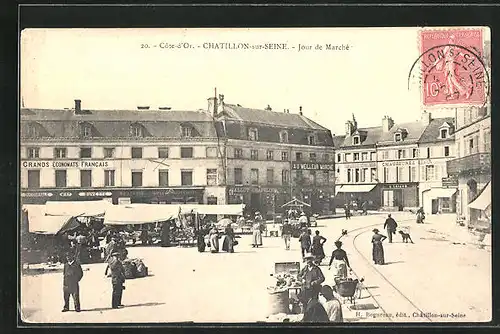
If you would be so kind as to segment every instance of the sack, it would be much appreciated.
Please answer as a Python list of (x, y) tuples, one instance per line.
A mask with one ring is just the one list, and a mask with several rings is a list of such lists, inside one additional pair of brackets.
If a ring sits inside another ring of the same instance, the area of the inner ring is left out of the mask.
[(138, 259), (135, 259), (134, 262), (136, 266), (136, 277), (146, 277), (148, 274), (148, 269), (145, 265), (142, 260)]
[(131, 279), (135, 278), (137, 273), (137, 269), (135, 263), (131, 261), (124, 261), (123, 263), (125, 278), (127, 279)]

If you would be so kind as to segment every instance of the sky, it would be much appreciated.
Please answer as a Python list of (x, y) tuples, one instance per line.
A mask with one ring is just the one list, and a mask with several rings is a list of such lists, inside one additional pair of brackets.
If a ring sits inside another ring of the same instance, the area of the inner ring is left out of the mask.
[[(152, 109), (162, 106), (170, 106), (174, 110), (196, 110), (207, 107), (207, 98), (213, 96), (215, 87), (218, 94), (224, 94), (226, 103), (239, 104), (245, 107), (263, 109), (269, 104), (277, 113), (287, 109), (296, 114), (302, 105), (304, 115), (330, 129), (335, 134), (343, 134), (345, 121), (355, 116), (360, 127), (380, 126), (384, 115), (390, 115), (396, 123), (412, 121), (420, 118), (421, 109), (419, 84), (412, 84), (408, 89), (408, 79), (410, 68), (419, 55), (418, 28), (294, 29), (35, 29), (23, 30), (21, 38), (21, 96), (26, 108), (72, 108), (76, 99), (82, 99), (82, 109), (134, 109), (138, 106), (149, 105)], [(256, 45), (267, 43), (287, 43), (288, 50), (238, 50), (204, 49), (204, 43), (225, 43), (223, 42)], [(186, 49), (160, 48), (160, 43), (189, 43), (194, 48)], [(349, 50), (325, 50), (327, 44), (349, 46)], [(298, 44), (312, 46), (311, 50), (298, 50)], [(317, 50), (315, 45), (321, 45), (323, 50)]]

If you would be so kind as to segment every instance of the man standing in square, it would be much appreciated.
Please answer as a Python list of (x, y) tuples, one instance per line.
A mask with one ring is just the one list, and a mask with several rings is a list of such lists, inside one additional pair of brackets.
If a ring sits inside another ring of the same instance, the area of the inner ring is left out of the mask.
[(79, 284), (79, 282), (83, 276), (83, 271), (81, 265), (76, 261), (74, 256), (68, 254), (66, 258), (67, 260), (64, 265), (63, 274), (63, 284), (64, 306), (62, 312), (66, 312), (69, 311), (69, 304), (70, 296), (72, 296), (74, 303), (76, 312), (80, 312)]
[(392, 243), (392, 238), (393, 234), (395, 234), (397, 226), (398, 226), (396, 222), (391, 216), (391, 214), (388, 214), (388, 218), (386, 220), (384, 225), (384, 229), (387, 229), (388, 239), (389, 239), (389, 243)]

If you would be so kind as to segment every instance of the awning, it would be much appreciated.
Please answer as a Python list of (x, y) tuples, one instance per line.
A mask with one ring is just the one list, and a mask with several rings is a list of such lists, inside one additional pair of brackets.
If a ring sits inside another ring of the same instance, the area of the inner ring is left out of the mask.
[(218, 205), (196, 204), (181, 204), (181, 209), (183, 213), (195, 212), (199, 214), (214, 215), (242, 215), (246, 204), (238, 204)]
[(80, 225), (74, 217), (70, 216), (45, 216), (37, 214), (33, 215), (28, 214), (28, 220), (29, 232), (38, 234), (53, 235), (74, 229)]
[(478, 197), (468, 205), (469, 208), (481, 210), (486, 210), (491, 204), (491, 183), (488, 183)]
[(117, 225), (140, 224), (146, 224), (167, 221), (172, 219), (178, 217), (180, 206), (176, 205), (148, 204), (130, 204), (128, 205), (114, 205), (109, 207), (106, 211), (104, 222), (105, 225)]
[(343, 185), (338, 189), (336, 189), (336, 193), (362, 193), (369, 192), (374, 189), (377, 186), (372, 184), (369, 184), (365, 185)]
[(424, 192), (425, 196), (431, 198), (448, 198), (452, 196), (456, 193), (457, 189), (455, 188), (432, 188), (428, 191)]
[(86, 217), (93, 216), (101, 216), (105, 214), (107, 209), (113, 205), (109, 201), (103, 200), (98, 200), (94, 201), (47, 201), (45, 205), (45, 214), (53, 216), (82, 216)]
[(311, 205), (302, 201), (301, 201), (297, 199), (293, 199), (293, 200), (282, 205), (282, 207), (289, 206), (302, 206), (311, 207)]

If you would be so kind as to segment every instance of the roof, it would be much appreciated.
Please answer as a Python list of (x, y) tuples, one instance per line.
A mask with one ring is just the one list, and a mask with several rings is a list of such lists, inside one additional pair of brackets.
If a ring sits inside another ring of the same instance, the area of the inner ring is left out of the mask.
[(247, 108), (231, 104), (224, 104), (224, 113), (227, 118), (245, 122), (266, 124), (267, 125), (272, 125), (280, 127), (295, 128), (302, 128), (314, 130), (329, 131), (328, 129), (311, 120), (303, 115), (257, 109)]
[[(337, 147), (337, 145), (334, 147), (343, 148), (347, 148), (368, 146), (372, 146), (376, 145), (382, 133), (382, 129), (381, 125), (376, 127), (372, 127), (360, 128), (356, 129), (353, 135), (359, 134), (361, 141), (359, 145), (354, 145), (352, 140), (353, 136), (342, 136), (343, 140)], [(340, 142), (340, 137), (339, 140)]]
[(418, 141), (420, 143), (426, 143), (446, 141), (454, 140), (454, 133), (450, 130), (451, 135), (444, 139), (440, 138), (440, 134), (439, 129), (446, 123), (451, 126), (452, 130), (454, 127), (454, 118), (449, 117), (445, 118), (439, 118), (433, 119), (430, 123), (426, 128)]
[(342, 136), (334, 136), (333, 138), (334, 148), (338, 148), (342, 146), (343, 143), (346, 136), (344, 135), (340, 135)]
[(382, 132), (378, 143), (376, 144), (382, 146), (395, 144), (394, 137), (395, 133), (402, 129), (406, 130), (407, 134), (403, 141), (397, 143), (404, 145), (406, 144), (417, 143), (420, 138), (427, 127), (427, 125), (421, 121), (413, 121), (415, 122), (410, 122), (395, 124), (392, 127), (388, 132)]

